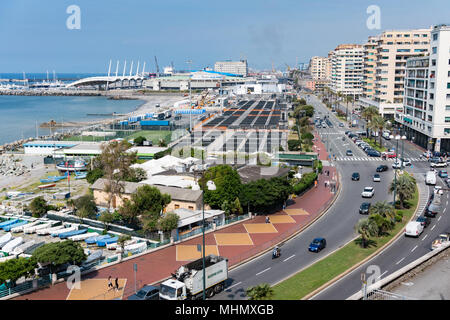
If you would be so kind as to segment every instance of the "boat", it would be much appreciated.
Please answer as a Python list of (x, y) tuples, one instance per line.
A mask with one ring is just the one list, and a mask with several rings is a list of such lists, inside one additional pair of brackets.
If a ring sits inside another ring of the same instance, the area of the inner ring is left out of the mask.
[[(113, 250), (120, 249), (120, 245), (117, 243), (111, 243), (106, 245), (108, 250)], [(133, 244), (137, 243), (137, 240), (133, 239), (125, 241), (124, 246), (132, 245)]]
[(65, 172), (83, 171), (87, 170), (87, 165), (85, 161), (81, 160), (67, 160), (69, 161), (64, 161), (57, 164), (56, 167), (59, 170)]
[(36, 243), (25, 249), (23, 253), (26, 254), (31, 254), (38, 248), (44, 245), (46, 243), (43, 241)]
[(8, 232), (11, 231), (12, 228), (22, 226), (28, 224), (28, 221), (19, 220), (21, 221), (18, 222), (7, 226), (2, 227), (3, 230)]
[(63, 225), (59, 225), (59, 226), (48, 228), (38, 230), (35, 232), (39, 235), (47, 235), (53, 233), (53, 232), (61, 229), (65, 227)]
[(1, 223), (0, 224), (0, 228), (2, 228), (6, 226), (11, 225), (11, 224), (19, 222), (19, 219), (11, 219), (6, 221), (5, 221)]
[(59, 238), (61, 239), (65, 239), (71, 236), (74, 236), (86, 233), (88, 229), (86, 228), (84, 229), (80, 229), (67, 232), (59, 234)]
[(147, 244), (144, 240), (143, 242), (141, 242), (129, 245), (124, 247), (124, 252), (125, 254), (129, 252), (134, 253), (138, 253), (143, 251), (147, 249)]
[(40, 221), (36, 221), (29, 223), (25, 225), (18, 226), (11, 229), (12, 232), (22, 232), (25, 227), (29, 227), (34, 226), (40, 223)]
[(49, 183), (54, 182), (53, 179), (49, 179), (48, 178), (44, 179), (40, 179), (40, 182), (43, 183)]
[(30, 227), (22, 229), (24, 230), (22, 231), (26, 234), (31, 234), (37, 231), (38, 230), (50, 227), (51, 225), (51, 223), (43, 223)]
[(119, 238), (116, 236), (112, 237), (111, 237), (103, 239), (97, 241), (97, 246), (102, 247), (106, 246), (108, 244), (117, 242)]
[(84, 241), (88, 244), (95, 244), (97, 241), (111, 237), (110, 235), (101, 235), (99, 236), (94, 236), (87, 239)]
[(71, 227), (67, 228), (62, 228), (51, 233), (52, 238), (53, 237), (57, 237), (62, 233), (73, 231), (77, 230), (77, 227)]
[(24, 251), (29, 248), (35, 244), (35, 242), (34, 240), (30, 240), (30, 241), (25, 242), (15, 248), (14, 247), (13, 253), (16, 254), (23, 254)]
[(7, 252), (8, 254), (12, 253), (13, 250), (17, 247), (23, 243), (23, 238), (21, 237), (19, 237), (12, 240), (2, 247), (1, 249), (3, 252)]
[(85, 179), (87, 177), (87, 173), (83, 173), (79, 174), (76, 174), (75, 179)]
[(4, 246), (7, 243), (12, 240), (13, 237), (11, 233), (10, 232), (6, 234), (1, 237), (0, 238), (0, 247)]
[(54, 187), (57, 185), (54, 183), (51, 183), (47, 184), (38, 186), (39, 189), (45, 189)]
[(85, 266), (90, 264), (101, 258), (103, 255), (103, 250), (96, 250), (88, 256), (86, 260), (81, 264)]
[(71, 236), (67, 239), (74, 241), (81, 241), (89, 238), (94, 236), (98, 236), (100, 234), (96, 232), (90, 232), (88, 233), (87, 233), (76, 235)]

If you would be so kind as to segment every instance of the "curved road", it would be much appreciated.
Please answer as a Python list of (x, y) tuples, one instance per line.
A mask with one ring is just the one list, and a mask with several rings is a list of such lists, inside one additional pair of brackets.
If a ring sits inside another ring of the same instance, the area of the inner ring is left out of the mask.
[[(246, 263), (229, 272), (229, 278), (226, 290), (212, 299), (245, 299), (245, 290), (249, 287), (265, 282), (270, 284), (274, 284), (292, 275), (301, 269), (310, 265), (328, 253), (339, 248), (356, 236), (354, 226), (358, 220), (362, 218), (358, 211), (360, 204), (365, 201), (360, 194), (365, 186), (375, 186), (375, 195), (369, 202), (383, 201), (390, 197), (387, 193), (388, 186), (393, 177), (393, 170), (381, 173), (382, 182), (373, 182), (372, 178), (376, 167), (382, 163), (378, 157), (377, 161), (356, 161), (340, 162), (337, 168), (341, 177), (341, 192), (339, 198), (330, 208), (327, 213), (305, 230), (282, 246), (282, 257), (272, 260), (271, 251)], [(333, 128), (324, 128), (319, 131), (322, 137), (327, 140), (329, 149), (337, 155), (345, 155), (346, 149), (351, 149), (356, 157), (367, 157), (363, 151), (347, 138), (343, 143), (342, 138), (347, 128), (338, 126), (338, 120), (317, 99), (312, 99), (309, 103), (313, 105), (322, 118), (325, 113), (329, 114), (330, 119), (334, 125)], [(309, 244), (314, 237), (325, 237), (327, 241), (327, 248), (319, 253), (312, 253), (307, 250)], [(361, 176), (360, 181), (351, 181), (352, 172), (359, 172)]]

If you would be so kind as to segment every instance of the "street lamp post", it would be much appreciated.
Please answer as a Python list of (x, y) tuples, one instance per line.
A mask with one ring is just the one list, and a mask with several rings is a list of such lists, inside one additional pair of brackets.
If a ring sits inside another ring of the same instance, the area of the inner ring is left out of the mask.
[(395, 165), (396, 164), (394, 171), (394, 188), (393, 203), (395, 208), (396, 198), (396, 193), (397, 179), (398, 153), (398, 143), (401, 138), (402, 142), (402, 155), (400, 168), (401, 166), (402, 168), (404, 159), (403, 154), (403, 140), (407, 138), (404, 136), (397, 135), (394, 137), (393, 135), (389, 135), (391, 139), (395, 138), (396, 142), (396, 151), (395, 149), (396, 155)]

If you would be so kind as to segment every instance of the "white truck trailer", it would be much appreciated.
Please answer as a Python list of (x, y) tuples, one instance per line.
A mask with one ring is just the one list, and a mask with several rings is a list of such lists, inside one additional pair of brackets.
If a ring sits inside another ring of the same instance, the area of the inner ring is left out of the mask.
[[(165, 281), (161, 283), (159, 296), (161, 300), (189, 300), (202, 299), (203, 293), (203, 259), (198, 259), (180, 267), (173, 276), (174, 278)], [(224, 289), (225, 282), (228, 278), (228, 259), (219, 256), (211, 255), (205, 256), (205, 273), (206, 277), (205, 290), (206, 297), (210, 298)]]

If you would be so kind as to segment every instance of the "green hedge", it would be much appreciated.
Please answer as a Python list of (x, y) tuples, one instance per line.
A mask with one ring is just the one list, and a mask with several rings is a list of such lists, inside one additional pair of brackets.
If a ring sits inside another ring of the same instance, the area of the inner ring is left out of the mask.
[(303, 192), (309, 188), (314, 182), (317, 178), (317, 174), (315, 172), (312, 172), (304, 174), (298, 183), (294, 185), (294, 193), (297, 195), (301, 194)]

